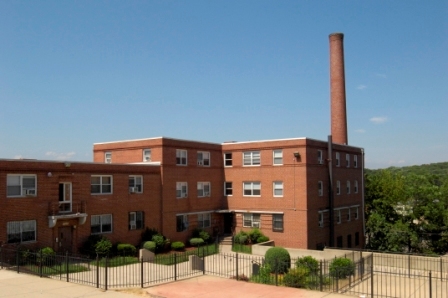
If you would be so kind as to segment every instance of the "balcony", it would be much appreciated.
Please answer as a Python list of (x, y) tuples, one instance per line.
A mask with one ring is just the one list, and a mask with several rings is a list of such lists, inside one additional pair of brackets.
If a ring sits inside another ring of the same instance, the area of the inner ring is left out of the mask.
[(86, 202), (82, 201), (66, 202), (68, 201), (56, 202), (52, 201), (48, 203), (48, 211), (49, 227), (52, 228), (56, 225), (58, 219), (71, 219), (78, 218), (79, 226), (85, 223), (87, 217), (86, 208)]

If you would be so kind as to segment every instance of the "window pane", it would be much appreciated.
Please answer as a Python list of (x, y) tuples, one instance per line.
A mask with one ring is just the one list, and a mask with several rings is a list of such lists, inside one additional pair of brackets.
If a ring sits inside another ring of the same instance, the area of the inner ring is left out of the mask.
[(28, 189), (34, 189), (35, 187), (35, 182), (36, 180), (34, 176), (24, 176), (23, 179), (23, 188)]

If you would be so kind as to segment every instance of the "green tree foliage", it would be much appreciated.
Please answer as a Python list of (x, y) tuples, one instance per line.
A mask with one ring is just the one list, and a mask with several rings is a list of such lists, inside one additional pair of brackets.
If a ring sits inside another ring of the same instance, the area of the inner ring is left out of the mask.
[(365, 202), (367, 247), (371, 249), (387, 251), (429, 253), (445, 254), (448, 250), (448, 190), (448, 163), (437, 164), (399, 168), (392, 168), (381, 170), (367, 170), (365, 180), (366, 185), (365, 192)]

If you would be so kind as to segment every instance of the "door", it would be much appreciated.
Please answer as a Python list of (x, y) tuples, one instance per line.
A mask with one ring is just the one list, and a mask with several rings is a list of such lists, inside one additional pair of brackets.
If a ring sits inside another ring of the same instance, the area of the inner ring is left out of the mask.
[(233, 213), (224, 213), (224, 234), (232, 234), (233, 231), (231, 230), (234, 228), (233, 219)]
[(61, 253), (69, 252), (70, 254), (72, 251), (72, 227), (70, 226), (63, 226), (65, 227), (60, 227), (58, 231), (58, 247), (58, 252)]
[(69, 182), (63, 182), (59, 183), (59, 211), (62, 212), (71, 212), (72, 210), (72, 184)]

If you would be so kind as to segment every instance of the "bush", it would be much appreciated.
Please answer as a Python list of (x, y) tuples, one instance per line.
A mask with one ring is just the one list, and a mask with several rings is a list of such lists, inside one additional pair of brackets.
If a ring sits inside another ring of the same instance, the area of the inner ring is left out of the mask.
[(142, 233), (141, 239), (141, 243), (145, 243), (147, 241), (152, 241), (152, 237), (159, 234), (157, 230), (156, 229), (152, 229), (147, 227)]
[(143, 248), (148, 250), (154, 253), (155, 253), (156, 247), (156, 243), (153, 241), (146, 241), (145, 243), (144, 241)]
[(250, 231), (249, 231), (248, 235), (249, 239), (252, 244), (256, 244), (259, 237), (264, 236), (258, 228), (255, 228)]
[(330, 275), (333, 277), (342, 278), (342, 279), (346, 278), (351, 275), (353, 275), (355, 271), (355, 266), (354, 262), (349, 259), (340, 257), (342, 258), (335, 258), (330, 264)]
[(173, 250), (180, 251), (184, 250), (185, 246), (186, 245), (182, 242), (178, 241), (171, 243), (171, 247)]
[(108, 256), (112, 248), (112, 244), (110, 240), (104, 237), (100, 237), (102, 238), (95, 244), (95, 251), (98, 256)]
[(306, 268), (309, 272), (311, 274), (317, 274), (319, 271), (319, 262), (314, 258), (310, 256), (303, 256), (305, 257), (298, 258), (295, 264), (297, 268)]
[(269, 241), (269, 237), (263, 235), (263, 236), (258, 237), (257, 239), (257, 243), (261, 243)]
[(151, 240), (155, 243), (156, 247), (156, 251), (159, 252), (164, 250), (166, 242), (166, 240), (164, 236), (160, 234), (155, 234), (157, 235), (153, 235)]
[(234, 242), (238, 244), (247, 244), (249, 238), (248, 237), (247, 233), (243, 231), (240, 231), (239, 233), (234, 236)]
[(251, 280), (252, 281), (259, 283), (266, 284), (272, 284), (273, 282), (271, 278), (271, 267), (267, 264), (265, 264), (261, 266), (260, 267), (258, 275), (252, 275)]
[(126, 256), (135, 256), (136, 252), (136, 248), (134, 245), (128, 244), (118, 244), (117, 247), (117, 251), (119, 255)]
[(203, 239), (205, 243), (208, 243), (210, 239), (210, 236), (208, 232), (202, 230), (201, 232), (200, 230), (199, 237), (199, 238)]
[(204, 244), (204, 240), (201, 238), (191, 238), (189, 241), (191, 246), (199, 246)]
[(41, 249), (40, 249), (37, 254), (37, 258), (38, 262), (43, 264), (50, 265), (50, 264), (54, 259), (55, 253), (53, 249), (49, 247), (45, 247)]
[(271, 268), (271, 273), (286, 273), (290, 267), (291, 261), (289, 252), (284, 248), (280, 247), (273, 247), (269, 249), (268, 249), (265, 254), (265, 261)]
[(305, 267), (297, 267), (299, 268), (294, 268), (289, 270), (289, 272), (284, 275), (283, 280), (284, 284), (289, 287), (302, 288), (306, 287), (308, 274), (309, 272), (307, 268)]
[(97, 254), (96, 255), (95, 246), (102, 238), (102, 236), (100, 235), (90, 235), (87, 239), (83, 244), (80, 250), (82, 254), (87, 255), (92, 258), (95, 258)]

